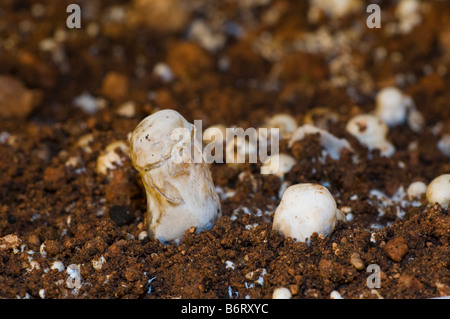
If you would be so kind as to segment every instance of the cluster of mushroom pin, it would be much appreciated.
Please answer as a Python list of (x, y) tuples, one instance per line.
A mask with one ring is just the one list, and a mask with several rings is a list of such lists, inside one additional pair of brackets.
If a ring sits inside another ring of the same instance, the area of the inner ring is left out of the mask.
[[(187, 229), (194, 227), (199, 231), (210, 229), (221, 215), (221, 207), (208, 166), (201, 155), (194, 161), (196, 153), (201, 154), (201, 144), (194, 138), (185, 139), (182, 147), (189, 150), (182, 160), (178, 157), (180, 150), (180, 141), (174, 132), (181, 129), (190, 137), (196, 136), (195, 127), (180, 114), (173, 110), (161, 110), (147, 117), (135, 128), (130, 139), (130, 153), (133, 166), (140, 172), (147, 196), (147, 212), (146, 219), (149, 236), (164, 243), (179, 243)], [(335, 200), (327, 188), (321, 185), (307, 183), (288, 186), (284, 193), (274, 215), (272, 228), (298, 241), (308, 241), (314, 232), (328, 237), (333, 231), (338, 220), (346, 221), (345, 215), (337, 208)], [(358, 127), (365, 123), (367, 129), (357, 135), (361, 142), (378, 147), (389, 144), (385, 139), (387, 128), (386, 124), (375, 116), (362, 115), (349, 122), (346, 129), (356, 133)], [(445, 174), (432, 181), (426, 189), (426, 196), (430, 204), (438, 203), (446, 209), (450, 199), (450, 174)], [(272, 157), (271, 165), (277, 158), (277, 168), (267, 164), (265, 173), (275, 174), (281, 178), (295, 163), (294, 158), (282, 154)], [(325, 131), (305, 125), (289, 136), (295, 140), (309, 132), (320, 132), (325, 146), (331, 141), (339, 142), (344, 147), (350, 147)], [(410, 191), (411, 195), (417, 192), (411, 187)]]
[[(147, 206), (146, 223), (149, 237), (158, 240), (164, 244), (179, 243), (186, 231), (194, 227), (198, 232), (210, 229), (221, 216), (221, 204), (215, 189), (209, 168), (202, 155), (194, 161), (195, 156), (201, 153), (201, 143), (195, 139), (195, 126), (190, 123), (180, 114), (173, 110), (161, 110), (147, 117), (133, 131), (130, 138), (130, 154), (133, 165), (140, 173), (147, 197)], [(315, 233), (327, 237), (331, 235), (338, 221), (346, 221), (345, 214), (338, 209), (334, 198), (327, 188), (317, 184), (305, 183), (288, 186), (284, 191), (279, 205), (275, 210), (272, 227), (285, 236), (309, 244), (311, 236)], [(380, 118), (372, 115), (361, 115), (351, 120), (347, 125), (347, 130), (358, 138), (360, 142), (372, 148), (380, 148), (388, 157), (393, 150), (393, 146), (386, 140), (387, 126), (381, 119), (388, 111), (378, 109)], [(410, 185), (408, 192), (409, 198), (416, 198), (425, 193), (427, 200), (430, 204), (438, 203), (446, 209), (450, 201), (450, 174), (445, 174), (436, 178), (427, 186), (422, 182), (416, 182)], [(298, 128), (291, 123), (282, 128), (290, 131), (288, 135), (292, 142), (303, 138), (306, 133), (320, 133), (323, 147), (334, 156), (338, 157), (343, 147), (351, 148), (347, 141), (338, 139), (326, 131), (308, 124)], [(277, 175), (281, 180), (295, 163), (293, 158), (284, 154), (277, 155), (263, 165), (267, 173)], [(287, 288), (277, 288), (274, 292), (273, 298), (287, 299), (293, 297)], [(394, 114), (399, 123), (403, 118), (404, 110)], [(180, 140), (174, 132), (183, 133), (191, 138)], [(180, 146), (189, 151), (180, 159)], [(395, 94), (395, 92), (388, 92), (384, 94)], [(367, 128), (361, 131), (361, 126)], [(286, 120), (281, 117), (280, 122)]]
[[(181, 129), (186, 130), (188, 136), (195, 136), (195, 127), (191, 124), (180, 114), (173, 110), (162, 110), (147, 117), (136, 127), (131, 136), (130, 143), (130, 153), (133, 166), (139, 171), (144, 185), (147, 197), (147, 212), (146, 219), (149, 236), (164, 243), (172, 242), (177, 243), (181, 240), (186, 230), (194, 227), (199, 231), (210, 229), (221, 215), (221, 209), (220, 202), (215, 189), (207, 163), (202, 159), (196, 162), (191, 154), (183, 161), (177, 160), (176, 156), (179, 151), (179, 140), (173, 137), (174, 130)], [(337, 220), (342, 217), (330, 192), (324, 186), (312, 184), (298, 184), (288, 187), (284, 193), (280, 204), (275, 213), (273, 228), (278, 230), (286, 236), (302, 241), (308, 240), (314, 232), (327, 236), (332, 233)], [(184, 146), (188, 149), (200, 153), (199, 144), (195, 139), (189, 139)], [(274, 173), (281, 177), (280, 172), (269, 168), (269, 172)], [(291, 159), (287, 165), (289, 168), (294, 164)], [(286, 161), (281, 155), (282, 163)], [(282, 167), (282, 172), (288, 170)]]

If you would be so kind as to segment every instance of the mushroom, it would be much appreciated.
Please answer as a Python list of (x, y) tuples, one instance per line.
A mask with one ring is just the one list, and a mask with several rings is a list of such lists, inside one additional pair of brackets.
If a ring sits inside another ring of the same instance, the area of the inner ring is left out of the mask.
[(279, 128), (280, 132), (280, 138), (285, 139), (287, 139), (291, 137), (294, 132), (297, 128), (298, 127), (297, 122), (294, 117), (288, 114), (280, 113), (276, 114), (269, 119), (266, 124), (265, 127), (270, 128)]
[(376, 105), (375, 114), (390, 127), (401, 125), (407, 122), (408, 126), (415, 132), (419, 132), (422, 130), (425, 123), (422, 114), (418, 111), (412, 98), (406, 95), (396, 87), (385, 87), (378, 92), (376, 96)]
[(437, 202), (445, 209), (449, 206), (450, 200), (450, 174), (444, 174), (437, 177), (427, 186), (426, 193), (426, 197), (428, 201), (432, 205)]
[(285, 174), (289, 172), (294, 165), (296, 164), (296, 160), (291, 156), (287, 154), (281, 153), (279, 154), (274, 154), (268, 157), (261, 168), (261, 174), (274, 174), (283, 180)]
[(149, 238), (157, 239), (163, 243), (179, 243), (187, 230), (195, 227), (198, 232), (210, 229), (221, 215), (220, 202), (214, 186), (208, 166), (203, 158), (200, 143), (195, 138), (195, 127), (176, 111), (167, 109), (159, 111), (147, 117), (139, 123), (131, 135), (130, 145), (132, 165), (139, 171), (145, 188), (147, 199), (147, 211), (146, 220)]
[(280, 203), (275, 212), (273, 222), (273, 229), (280, 231), (283, 235), (293, 238), (298, 241), (305, 241), (308, 237), (308, 243), (312, 234), (316, 232), (325, 236), (329, 236), (334, 230), (337, 220), (345, 221), (345, 215), (339, 210), (333, 197), (329, 191), (322, 185), (306, 183), (289, 186), (284, 192)]
[(346, 139), (337, 137), (325, 130), (309, 124), (304, 124), (304, 125), (295, 130), (289, 142), (288, 146), (292, 147), (295, 142), (302, 140), (309, 134), (320, 134), (320, 141), (321, 145), (334, 160), (339, 160), (341, 152), (345, 148), (351, 151), (353, 151), (349, 143)]
[(360, 143), (364, 145), (370, 150), (379, 149), (382, 156), (390, 157), (395, 153), (395, 148), (393, 144), (389, 142), (386, 138), (388, 133), (388, 127), (385, 122), (373, 115), (369, 114), (362, 114), (354, 116), (346, 125), (346, 130), (351, 134), (357, 138)]
[(426, 189), (427, 187), (425, 183), (421, 181), (415, 181), (408, 186), (407, 191), (407, 195), (409, 200), (420, 199), (421, 195), (426, 193)]

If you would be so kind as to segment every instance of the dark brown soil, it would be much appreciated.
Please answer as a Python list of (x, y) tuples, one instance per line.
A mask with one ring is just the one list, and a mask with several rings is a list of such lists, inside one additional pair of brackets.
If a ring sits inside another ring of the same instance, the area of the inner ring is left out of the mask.
[[(395, 21), (396, 1), (379, 1), (383, 17), (381, 29), (367, 29), (365, 8), (340, 20), (324, 15), (316, 23), (307, 23), (308, 2), (283, 0), (261, 1), (209, 1), (167, 0), (169, 10), (157, 9), (159, 1), (79, 1), (82, 12), (82, 28), (68, 30), (66, 8), (70, 1), (3, 0), (0, 12), (0, 87), (8, 86), (8, 101), (0, 101), (0, 298), (271, 298), (275, 288), (287, 287), (295, 298), (329, 298), (333, 290), (345, 298), (426, 298), (450, 295), (450, 211), (422, 200), (419, 206), (394, 201), (383, 207), (369, 192), (376, 189), (390, 196), (415, 181), (429, 182), (439, 175), (450, 172), (450, 160), (435, 146), (442, 135), (450, 132), (450, 4), (444, 1), (427, 1), (421, 10), (422, 22), (409, 34), (399, 35), (386, 31)], [(124, 162), (104, 175), (97, 172), (97, 159), (108, 144), (118, 140), (127, 141), (127, 135), (146, 116), (160, 108), (175, 108), (189, 120), (202, 119), (204, 127), (215, 124), (258, 127), (270, 116), (279, 113), (291, 113), (300, 124), (312, 107), (326, 107), (339, 115), (339, 121), (329, 123), (329, 132), (349, 140), (361, 160), (355, 164), (350, 153), (344, 153), (339, 160), (321, 160), (322, 150), (317, 136), (312, 135), (288, 149), (284, 140), (280, 149), (295, 157), (297, 163), (283, 180), (291, 183), (312, 182), (326, 185), (340, 206), (352, 212), (353, 220), (339, 223), (329, 239), (314, 235), (310, 245), (295, 242), (272, 230), (272, 216), (280, 200), (278, 194), (282, 183), (277, 176), (259, 174), (259, 164), (246, 164), (236, 167), (213, 163), (211, 169), (215, 185), (230, 196), (221, 196), (223, 215), (211, 230), (197, 234), (190, 229), (179, 246), (164, 246), (154, 240), (139, 237), (145, 229), (146, 198), (140, 177), (125, 153), (117, 150)], [(355, 114), (374, 110), (374, 93), (382, 87), (395, 84), (412, 97), (427, 123), (422, 133), (415, 133), (406, 125), (391, 129), (388, 136), (398, 150), (392, 158), (380, 157), (377, 151), (371, 153), (344, 130), (346, 122)], [(187, 28), (196, 19), (202, 19), (224, 39), (223, 45), (208, 51), (194, 38), (189, 38)], [(321, 29), (346, 45), (333, 44), (326, 50), (301, 49), (305, 38)], [(86, 92), (107, 105), (90, 114), (74, 105), (74, 100)], [(375, 290), (367, 286), (369, 264), (377, 264), (381, 270), (381, 287)], [(158, 62), (166, 62), (176, 77), (167, 83), (151, 71)], [(68, 266), (79, 265), (82, 279), (79, 289), (68, 286)], [(124, 116), (122, 105), (132, 100), (136, 111)], [(337, 57), (346, 55), (351, 59), (336, 71)], [(88, 133), (93, 139), (85, 146), (78, 143)], [(51, 269), (55, 261), (61, 261), (65, 270)], [(99, 260), (105, 260), (100, 270), (93, 267)]]

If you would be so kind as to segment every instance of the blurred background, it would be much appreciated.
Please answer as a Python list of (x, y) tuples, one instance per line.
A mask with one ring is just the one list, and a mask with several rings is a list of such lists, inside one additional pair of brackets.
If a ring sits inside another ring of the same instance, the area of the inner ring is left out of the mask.
[[(32, 119), (46, 123), (65, 122), (76, 119), (81, 120), (99, 112), (108, 117), (121, 112), (139, 118), (161, 107), (178, 109), (189, 119), (203, 119), (206, 124), (255, 124), (264, 121), (266, 117), (278, 112), (289, 112), (301, 121), (306, 112), (316, 106), (329, 107), (344, 116), (357, 112), (356, 107), (365, 111), (373, 108), (375, 90), (388, 85), (396, 85), (412, 95), (420, 110), (426, 110), (426, 121), (448, 120), (449, 114), (440, 112), (450, 104), (448, 67), (450, 59), (450, 4), (446, 1), (427, 1), (405, 0), (393, 1), (321, 0), (300, 1), (278, 0), (231, 0), (203, 1), (197, 0), (67, 1), (3, 0), (0, 9), (0, 74), (14, 79), (13, 83), (4, 79), (0, 89), (0, 119)], [(365, 11), (371, 2), (381, 7), (381, 28), (368, 29), (366, 21), (370, 14)], [(71, 13), (66, 11), (69, 4), (78, 4), (81, 11), (81, 28), (68, 29), (67, 20)]]

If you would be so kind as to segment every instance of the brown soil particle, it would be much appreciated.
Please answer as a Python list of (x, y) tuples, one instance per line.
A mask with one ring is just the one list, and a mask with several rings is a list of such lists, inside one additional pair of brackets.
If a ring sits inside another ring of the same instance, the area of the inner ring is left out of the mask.
[[(429, 184), (437, 176), (450, 173), (450, 159), (436, 145), (450, 130), (450, 54), (450, 2), (440, 1), (420, 2), (420, 23), (408, 33), (401, 33), (395, 12), (399, 1), (378, 1), (382, 10), (382, 28), (367, 29), (365, 8), (339, 18), (324, 9), (313, 20), (314, 1), (274, 0), (265, 1), (135, 0), (81, 0), (82, 28), (65, 28), (67, 2), (56, 0), (5, 1), (0, 14), (0, 298), (41, 298), (70, 299), (105, 298), (218, 298), (222, 299), (271, 298), (276, 288), (288, 288), (294, 299), (329, 299), (334, 290), (346, 299), (405, 298), (430, 298), (450, 295), (450, 209), (428, 203), (424, 195), (413, 200), (405, 196), (409, 185), (417, 180)], [(189, 122), (202, 119), (203, 130), (213, 125), (258, 129), (277, 113), (291, 114), (299, 124), (314, 123), (337, 137), (347, 139), (353, 150), (343, 150), (339, 159), (333, 159), (324, 152), (319, 134), (310, 134), (289, 148), (287, 139), (280, 141), (280, 151), (295, 158), (296, 164), (282, 177), (260, 174), (261, 163), (236, 165), (214, 163), (209, 166), (222, 208), (222, 216), (210, 230), (197, 233), (195, 227), (187, 231), (179, 245), (164, 245), (148, 236), (146, 225), (147, 204), (144, 187), (126, 152), (116, 149), (119, 160), (103, 174), (97, 171), (97, 160), (114, 141), (128, 142), (128, 135), (147, 115), (164, 108), (177, 109)], [(297, 242), (272, 229), (272, 217), (287, 186), (299, 183), (318, 183), (328, 188), (347, 221), (339, 221), (329, 238), (313, 233), (309, 243)], [(390, 128), (387, 138), (396, 148), (392, 157), (382, 157), (379, 150), (369, 150), (346, 130), (346, 124), (354, 115), (374, 112), (377, 92), (387, 85), (396, 86), (412, 99), (425, 121), (423, 131), (413, 131), (407, 123)], [(369, 265), (379, 269), (380, 288), (368, 287)], [(158, 64), (171, 75), (166, 78), (153, 72)], [(78, 97), (88, 106), (89, 113), (74, 104)]]
[(22, 82), (15, 78), (7, 76), (0, 76), (0, 116), (3, 118), (11, 118), (15, 117), (20, 118), (26, 118), (34, 109), (38, 102), (37, 100), (38, 96), (37, 92), (27, 89)]
[(101, 87), (101, 93), (107, 98), (114, 100), (121, 100), (127, 97), (128, 93), (128, 88), (129, 84), (128, 81), (128, 77), (122, 74), (115, 72), (108, 72), (102, 82)]
[(391, 259), (396, 262), (401, 262), (404, 256), (407, 254), (408, 250), (408, 246), (406, 240), (402, 237), (395, 237), (387, 242), (384, 248), (385, 254)]

